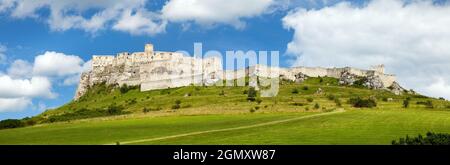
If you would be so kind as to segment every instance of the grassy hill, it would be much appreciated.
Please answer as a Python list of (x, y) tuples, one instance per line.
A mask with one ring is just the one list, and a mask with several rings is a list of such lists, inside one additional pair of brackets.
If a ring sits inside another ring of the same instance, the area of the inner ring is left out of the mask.
[[(322, 78), (311, 78), (300, 84), (283, 80), (277, 97), (265, 98), (258, 98), (254, 101), (247, 101), (249, 87), (220, 87), (216, 86), (202, 87), (195, 86), (142, 92), (133, 87), (114, 88), (101, 83), (93, 87), (80, 100), (71, 102), (54, 110), (49, 110), (35, 117), (23, 120), (33, 126), (0, 130), (0, 144), (113, 144), (117, 143), (124, 144), (390, 144), (392, 140), (409, 135), (423, 134), (428, 131), (450, 133), (450, 105), (448, 101), (412, 94), (395, 95), (385, 90), (371, 90), (360, 87), (338, 86), (337, 79), (326, 77)], [(355, 100), (359, 100), (362, 105), (374, 103), (373, 107), (367, 108), (355, 107)], [(405, 102), (409, 103), (407, 108), (403, 108)], [(320, 87), (322, 92), (317, 92)]]

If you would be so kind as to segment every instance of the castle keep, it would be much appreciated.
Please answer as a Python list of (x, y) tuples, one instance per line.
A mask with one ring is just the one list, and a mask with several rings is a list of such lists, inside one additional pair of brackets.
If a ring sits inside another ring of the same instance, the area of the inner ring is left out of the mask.
[[(221, 57), (212, 57), (200, 59), (193, 57), (189, 57), (177, 52), (171, 52), (155, 51), (152, 44), (146, 44), (144, 52), (135, 52), (133, 53), (123, 52), (116, 55), (94, 55), (92, 59), (92, 69), (81, 74), (80, 81), (74, 99), (76, 100), (86, 93), (89, 87), (95, 84), (100, 83), (123, 85), (140, 85), (140, 90), (144, 91), (186, 86), (193, 84), (197, 84), (210, 85), (222, 80), (230, 80), (242, 78), (246, 76), (255, 76), (286, 79), (300, 82), (310, 77), (333, 77), (339, 79), (339, 84), (346, 85), (351, 85), (363, 76), (365, 81), (363, 85), (372, 89), (387, 89), (397, 94), (403, 93), (404, 89), (396, 82), (396, 76), (384, 73), (384, 65), (377, 65), (368, 70), (359, 69), (350, 67), (338, 68), (306, 67), (281, 68), (277, 67), (268, 67), (264, 65), (257, 65), (239, 70), (223, 70), (222, 61)], [(255, 86), (257, 82), (250, 82), (249, 86)]]

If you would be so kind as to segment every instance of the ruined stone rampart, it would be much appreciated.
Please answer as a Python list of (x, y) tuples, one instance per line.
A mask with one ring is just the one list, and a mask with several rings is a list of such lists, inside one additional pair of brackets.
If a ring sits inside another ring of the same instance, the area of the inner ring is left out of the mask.
[[(255, 76), (271, 78), (280, 78), (291, 80), (298, 82), (299, 76), (302, 81), (305, 77), (331, 77), (338, 78), (344, 84), (350, 84), (354, 82), (355, 77), (365, 77), (369, 80), (366, 86), (376, 89), (386, 89), (394, 84), (394, 86), (399, 86), (394, 75), (385, 74), (383, 65), (374, 66), (370, 69), (366, 70), (348, 67), (340, 68), (308, 67), (298, 67), (288, 68), (270, 67), (263, 65), (257, 65), (238, 70), (223, 70), (222, 61), (220, 57), (213, 57), (202, 59), (184, 56), (183, 54), (175, 52), (154, 51), (152, 44), (145, 44), (145, 52), (139, 52), (131, 53), (125, 52), (119, 53), (115, 56), (109, 55), (94, 55), (92, 59), (92, 70), (84, 73), (82, 73), (79, 85), (75, 95), (76, 100), (86, 93), (88, 87), (98, 83), (121, 85), (125, 84), (130, 85), (140, 85), (142, 91), (186, 86), (194, 84), (210, 85), (222, 80), (227, 80), (240, 79), (249, 76)], [(258, 84), (255, 82), (250, 82), (250, 84)]]

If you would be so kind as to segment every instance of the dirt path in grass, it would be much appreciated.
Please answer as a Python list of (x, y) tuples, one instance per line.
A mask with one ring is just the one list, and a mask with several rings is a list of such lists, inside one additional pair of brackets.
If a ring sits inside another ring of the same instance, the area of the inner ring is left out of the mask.
[[(340, 109), (335, 111), (311, 115), (292, 118), (273, 121), (262, 123), (243, 126), (241, 126), (230, 128), (216, 129), (212, 130), (200, 131), (188, 133), (174, 135), (159, 137), (146, 139), (142, 139), (129, 141), (119, 141), (120, 144), (129, 144), (146, 142), (162, 140), (181, 137), (188, 136), (197, 135), (202, 134), (219, 132), (230, 131), (259, 127), (273, 125), (287, 122), (305, 119), (322, 116), (332, 115), (333, 114), (345, 112), (345, 110), (344, 109)], [(105, 144), (108, 145), (114, 145), (117, 143), (111, 143), (109, 144)]]

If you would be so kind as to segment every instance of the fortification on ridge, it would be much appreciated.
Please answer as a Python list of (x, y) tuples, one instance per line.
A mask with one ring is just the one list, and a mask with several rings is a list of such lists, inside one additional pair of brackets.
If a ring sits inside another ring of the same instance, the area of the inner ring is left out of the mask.
[(364, 85), (373, 89), (386, 89), (400, 95), (404, 90), (396, 81), (395, 75), (387, 74), (384, 73), (384, 65), (376, 65), (367, 70), (349, 67), (339, 68), (307, 67), (298, 67), (288, 68), (270, 67), (262, 65), (257, 65), (239, 70), (223, 70), (222, 61), (221, 57), (198, 58), (185, 56), (181, 53), (175, 52), (155, 51), (153, 44), (146, 44), (143, 52), (122, 52), (115, 55), (93, 55), (92, 60), (92, 66), (91, 70), (81, 74), (80, 81), (74, 99), (76, 100), (85, 94), (89, 87), (98, 83), (115, 84), (120, 86), (124, 84), (131, 85), (140, 85), (140, 90), (144, 91), (186, 86), (193, 84), (211, 85), (218, 81), (236, 79), (251, 75), (263, 77), (277, 77), (300, 82), (309, 77), (331, 77), (338, 78), (340, 84), (347, 85), (352, 85), (358, 78), (365, 77)]

